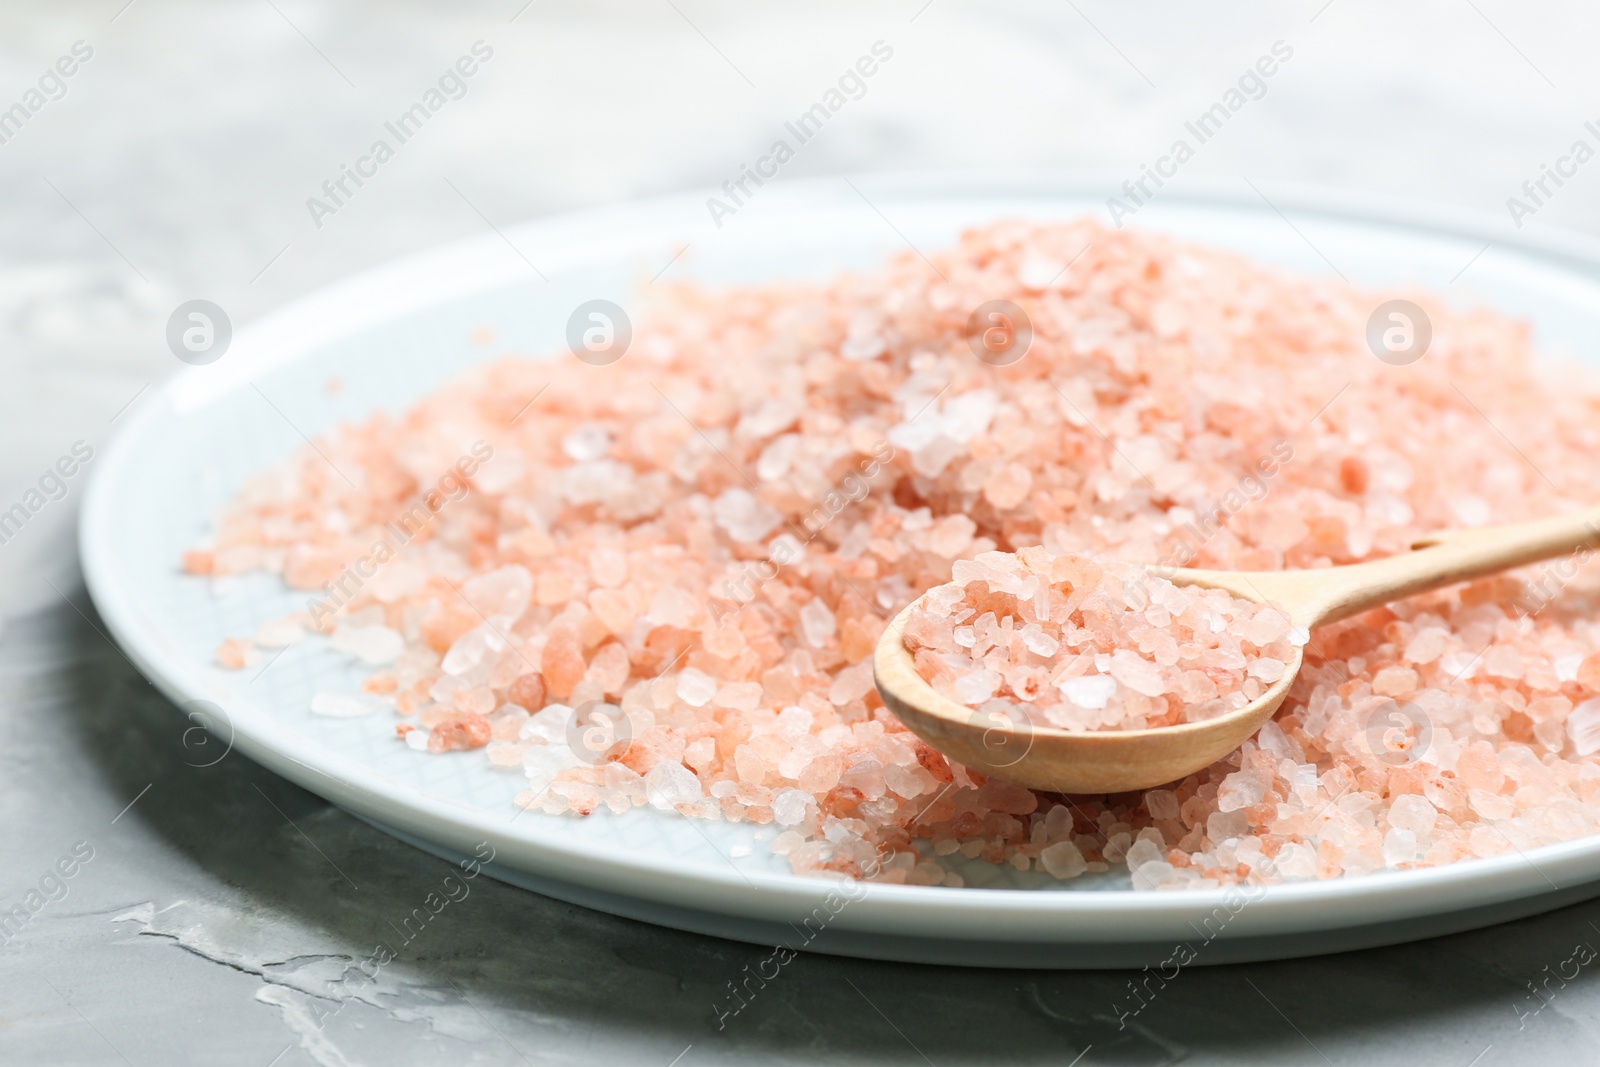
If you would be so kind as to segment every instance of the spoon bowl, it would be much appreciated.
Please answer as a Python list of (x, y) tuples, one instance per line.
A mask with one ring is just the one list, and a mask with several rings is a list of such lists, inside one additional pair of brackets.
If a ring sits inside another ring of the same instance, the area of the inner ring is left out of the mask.
[(875, 655), (875, 678), (885, 703), (905, 725), (934, 748), (967, 767), (1038, 790), (1080, 794), (1100, 794), (1152, 788), (1178, 780), (1226, 756), (1261, 728), (1280, 708), (1300, 668), (1304, 654), (1297, 646), (1283, 676), (1250, 704), (1207, 720), (1167, 727), (1122, 731), (1074, 731), (1009, 719), (960, 704), (938, 692), (918, 674), (902, 636), (909, 614), (921, 604), (921, 598), (894, 618), (881, 637)]
[[(903, 636), (908, 617), (924, 598), (919, 598), (888, 623), (874, 655), (875, 682), (886, 705), (911, 730), (937, 750), (968, 768), (1043, 791), (1097, 795), (1152, 788), (1184, 778), (1228, 755), (1256, 733), (1282, 706), (1304, 662), (1303, 648), (1297, 647), (1281, 678), (1243, 708), (1201, 721), (1143, 730), (1070, 731), (965, 706), (937, 692), (917, 671)], [(1562, 555), (1586, 559), (1600, 543), (1600, 507), (1528, 523), (1442, 532), (1413, 543), (1411, 551), (1367, 562), (1319, 569), (1245, 572), (1152, 568), (1152, 573), (1178, 584), (1221, 589), (1239, 598), (1272, 605), (1287, 616), (1292, 626), (1308, 631), (1404, 597)]]

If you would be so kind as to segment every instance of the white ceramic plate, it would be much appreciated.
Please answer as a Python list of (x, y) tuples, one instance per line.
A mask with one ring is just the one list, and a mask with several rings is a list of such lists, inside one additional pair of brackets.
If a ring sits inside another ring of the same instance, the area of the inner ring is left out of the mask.
[[(1436, 869), (1273, 887), (1242, 905), (1236, 892), (1133, 893), (1122, 876), (1085, 877), (1065, 884), (972, 863), (961, 868), (970, 888), (856, 887), (841, 907), (836, 884), (788, 875), (757, 827), (692, 822), (647, 810), (581, 819), (516, 813), (511, 803), (522, 776), (487, 772), (481, 752), (432, 756), (396, 743), (388, 716), (335, 720), (308, 713), (317, 689), (353, 688), (360, 672), (318, 640), (295, 645), (264, 673), (222, 671), (212, 664), (216, 644), (304, 606), (272, 579), (255, 577), (215, 585), (179, 574), (178, 555), (204, 537), (213, 514), (248, 475), (287, 455), (308, 436), (379, 409), (399, 410), (465, 366), (507, 352), (561, 352), (569, 312), (596, 296), (629, 306), (657, 272), (721, 282), (821, 276), (874, 263), (910, 244), (925, 250), (948, 242), (964, 226), (1001, 217), (1064, 218), (1097, 211), (1121, 180), (1040, 176), (1000, 179), (866, 178), (771, 185), (717, 229), (701, 197), (668, 198), (557, 217), (424, 254), (323, 291), (241, 331), (218, 363), (184, 370), (122, 417), (119, 433), (96, 461), (82, 516), (81, 555), (94, 602), (129, 655), (175, 702), (210, 701), (225, 711), (214, 730), (250, 758), (429, 851), (459, 858), (486, 842), (496, 851), (490, 874), (550, 895), (631, 917), (746, 941), (881, 958), (1006, 966), (1127, 966), (1163, 962), (1184, 942), (1200, 964), (1281, 957), (1402, 941), (1502, 921), (1600, 894), (1600, 837)], [(1338, 271), (1361, 284), (1445, 288), (1533, 320), (1545, 351), (1567, 357), (1600, 354), (1600, 250), (1574, 237), (1520, 235), (1498, 223), (1411, 205), (1269, 189), (1270, 204), (1244, 183), (1208, 186), (1186, 180), (1131, 220), (1311, 273)], [(500, 335), (491, 348), (469, 340), (485, 325)]]

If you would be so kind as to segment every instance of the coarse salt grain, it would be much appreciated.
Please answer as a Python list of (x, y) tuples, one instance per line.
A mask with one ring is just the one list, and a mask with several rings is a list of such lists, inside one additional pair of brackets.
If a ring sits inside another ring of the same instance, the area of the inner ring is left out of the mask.
[(1061, 841), (1039, 850), (1039, 858), (1042, 866), (1049, 874), (1059, 879), (1068, 879), (1076, 877), (1087, 869), (1087, 864), (1078, 846), (1071, 841)]
[[(956, 591), (925, 598), (906, 620), (905, 639), (920, 673), (939, 691), (971, 707), (996, 698), (1012, 701), (1037, 724), (1079, 730), (1138, 729), (1206, 719), (1248, 703), (1247, 677), (1270, 684), (1282, 678), (1292, 652), (1287, 618), (1276, 610), (1214, 590), (1178, 586), (1136, 564), (1078, 554), (1055, 555), (1041, 548), (1012, 553), (992, 552), (955, 564)], [(957, 636), (952, 622), (974, 618), (970, 641)]]
[(657, 764), (645, 777), (646, 794), (651, 805), (661, 810), (668, 810), (700, 799), (703, 791), (699, 779), (679, 762), (667, 760)]
[(390, 663), (404, 651), (404, 638), (399, 632), (382, 625), (338, 627), (330, 637), (330, 643), (333, 647), (354, 657), (369, 665), (378, 665)]

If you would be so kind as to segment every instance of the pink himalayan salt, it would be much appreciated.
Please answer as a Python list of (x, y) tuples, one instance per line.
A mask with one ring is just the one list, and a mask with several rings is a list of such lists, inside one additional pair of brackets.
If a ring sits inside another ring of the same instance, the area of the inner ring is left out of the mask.
[(1025, 548), (1016, 553), (988, 552), (953, 566), (956, 582), (930, 592), (907, 620), (904, 639), (920, 674), (945, 696), (997, 713), (1015, 709), (1036, 725), (1082, 731), (1140, 729), (1202, 720), (1243, 707), (1281, 677), (1296, 651), (1288, 619), (1281, 611), (1215, 590), (1179, 586), (1138, 564), (1071, 553), (1054, 555), (1044, 548)]
[(259, 661), (260, 655), (256, 647), (249, 641), (231, 638), (223, 640), (215, 653), (218, 664), (229, 669), (239, 669)]
[[(955, 246), (818, 286), (668, 290), (639, 326), (627, 357), (602, 369), (563, 356), (481, 366), (403, 412), (336, 429), (246, 486), (184, 568), (196, 576), (275, 572), (338, 610), (305, 628), (382, 625), (404, 636), (405, 650), (382, 670), (408, 746), (426, 752), (431, 731), (489, 698), (492, 737), (515, 682), (548, 665), (556, 673), (517, 732), (458, 758), (528, 777), (517, 803), (556, 815), (650, 805), (646, 777), (659, 765), (660, 798), (686, 817), (784, 823), (771, 848), (801, 873), (835, 872), (914, 884), (947, 884), (941, 857), (962, 856), (1062, 878), (1131, 864), (1135, 890), (1332, 877), (1493, 855), (1595, 832), (1600, 795), (1600, 632), (1595, 565), (1556, 585), (1538, 569), (1398, 603), (1313, 634), (1301, 673), (1273, 724), (1220, 764), (1142, 796), (1060, 798), (1029, 793), (956, 767), (906, 733), (871, 692), (835, 681), (868, 658), (886, 615), (953, 577), (954, 561), (1024, 548), (1231, 569), (1329, 566), (1398, 552), (1433, 530), (1558, 513), (1591, 501), (1600, 389), (1587, 370), (1535, 373), (1525, 325), (1411, 292), (1435, 325), (1426, 358), (1401, 369), (1374, 360), (1363, 339), (1371, 308), (1388, 298), (1324, 278), (1302, 278), (1172, 239), (1085, 222), (1039, 226), (1013, 221), (966, 233)], [(566, 742), (573, 709), (613, 683), (614, 644), (629, 662), (619, 696), (632, 738), (619, 762), (584, 763)], [(442, 657), (492, 611), (510, 611), (520, 575), (477, 609), (464, 582), (515, 566), (529, 575), (528, 606), (438, 700)], [(1000, 369), (974, 359), (966, 326), (974, 306), (996, 297), (1025, 307), (1035, 330), (1026, 358)], [(347, 599), (322, 591), (406, 513), (428, 515), (424, 529)], [(693, 668), (723, 686), (760, 686), (759, 698), (691, 705), (676, 694), (677, 674)], [(1084, 674), (1057, 687), (1090, 704), (1119, 692), (1115, 676)], [(1400, 666), (1418, 675), (1404, 696), (1377, 691), (1377, 676)], [(440, 492), (440, 478), (474, 455), (464, 494)], [(1047, 638), (1030, 630), (1022, 647), (1052, 657)], [(1213, 699), (1192, 673), (1185, 701)]]

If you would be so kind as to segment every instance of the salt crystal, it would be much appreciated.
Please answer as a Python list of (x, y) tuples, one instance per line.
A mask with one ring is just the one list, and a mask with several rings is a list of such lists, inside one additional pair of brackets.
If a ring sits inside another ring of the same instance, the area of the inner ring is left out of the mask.
[(676, 685), (676, 691), (679, 698), (694, 707), (705, 707), (717, 693), (718, 685), (715, 679), (695, 668), (687, 668), (678, 674)]
[(1029, 255), (1023, 261), (1018, 270), (1018, 279), (1024, 288), (1036, 291), (1045, 289), (1062, 276), (1067, 267), (1067, 263), (1045, 258), (1035, 255)]
[(1430, 663), (1442, 655), (1448, 646), (1448, 631), (1439, 627), (1428, 627), (1418, 631), (1410, 640), (1405, 647), (1403, 655), (1408, 662), (1420, 665)]
[(839, 672), (829, 690), (828, 699), (833, 705), (843, 705), (866, 696), (874, 688), (873, 665), (871, 660), (866, 660)]
[(608, 459), (576, 463), (559, 472), (553, 482), (561, 497), (567, 504), (577, 507), (599, 505), (628, 496), (636, 491), (636, 471), (627, 464)]
[(1481, 666), (1479, 653), (1465, 651), (1446, 653), (1438, 661), (1440, 667), (1452, 681), (1461, 681), (1473, 678)]
[(1409, 831), (1418, 838), (1427, 838), (1432, 832), (1438, 817), (1436, 808), (1424, 798), (1413, 794), (1402, 794), (1392, 801), (1389, 812), (1389, 825)]
[(1174, 820), (1180, 817), (1180, 809), (1176, 794), (1169, 790), (1160, 789), (1146, 791), (1144, 795), (1144, 804), (1151, 817), (1160, 820)]
[(606, 425), (597, 423), (586, 423), (571, 430), (562, 438), (561, 445), (562, 452), (572, 459), (581, 462), (599, 460), (610, 453), (612, 445), (612, 438), (610, 430)]
[(1283, 613), (1272, 607), (1261, 607), (1239, 631), (1242, 637), (1255, 645), (1263, 647), (1281, 639), (1288, 634), (1290, 628), (1288, 619)]
[(897, 424), (889, 430), (888, 439), (893, 446), (910, 454), (913, 469), (925, 477), (938, 477), (953, 460), (964, 451), (962, 446), (942, 432), (941, 419), (931, 418), (920, 421)]
[(1117, 690), (1117, 680), (1109, 675), (1089, 675), (1066, 679), (1059, 686), (1067, 700), (1080, 707), (1095, 710), (1103, 709)]
[(515, 622), (527, 608), (533, 593), (533, 578), (527, 568), (519, 564), (511, 564), (474, 577), (461, 585), (461, 593), (477, 613), (508, 626)]
[(1261, 803), (1265, 796), (1265, 790), (1262, 784), (1255, 776), (1239, 772), (1227, 776), (1222, 782), (1217, 794), (1217, 807), (1220, 812), (1231, 812)]
[(470, 630), (452, 644), (442, 662), (440, 668), (446, 675), (457, 676), (463, 675), (478, 667), (489, 653), (491, 640), (498, 638), (488, 626), (479, 626)]
[(267, 648), (279, 648), (293, 645), (305, 637), (306, 631), (297, 619), (292, 617), (267, 621), (259, 627), (254, 638), (255, 644)]
[(741, 436), (757, 439), (764, 439), (791, 427), (803, 413), (803, 408), (796, 398), (788, 395), (780, 395), (764, 399), (753, 409), (745, 413), (740, 419), (738, 429)]
[(1523, 677), (1525, 668), (1522, 658), (1514, 648), (1498, 645), (1489, 649), (1482, 659), (1482, 666), (1485, 673), (1492, 676), (1515, 679)]
[(945, 435), (952, 440), (962, 444), (987, 431), (999, 404), (998, 396), (993, 390), (981, 388), (947, 398), (941, 416), (941, 422)]
[(1417, 854), (1417, 844), (1416, 835), (1410, 831), (1396, 827), (1389, 830), (1383, 840), (1382, 851), (1385, 865), (1391, 867), (1413, 862)]
[(649, 602), (648, 619), (658, 625), (686, 628), (692, 624), (702, 605), (688, 590), (668, 585), (657, 589)]
[(1269, 684), (1276, 682), (1285, 674), (1287, 665), (1280, 661), (1269, 658), (1260, 658), (1250, 662), (1247, 667), (1248, 676)]
[(664, 760), (651, 769), (644, 777), (646, 794), (651, 805), (659, 810), (670, 810), (681, 804), (687, 804), (699, 800), (703, 794), (701, 783), (694, 773), (676, 761)]
[(771, 482), (780, 480), (788, 475), (799, 452), (803, 440), (798, 434), (786, 434), (775, 438), (765, 447), (757, 461), (756, 470), (757, 476), (763, 481)]
[(1300, 880), (1314, 877), (1317, 869), (1317, 855), (1314, 849), (1298, 842), (1288, 842), (1281, 848), (1274, 865), (1278, 876), (1286, 880)]
[(525, 720), (519, 729), (518, 736), (520, 740), (541, 740), (547, 743), (564, 743), (574, 714), (574, 709), (567, 705), (552, 702)]
[[(1219, 809), (1206, 818), (1206, 834), (1215, 841), (1223, 842), (1242, 837), (1249, 832), (1249, 822), (1243, 812), (1238, 810), (1226, 811), (1220, 810), (1220, 798), (1221, 794), (1219, 789)], [(1241, 795), (1248, 796), (1251, 792), (1248, 787), (1242, 786), (1234, 793), (1235, 799)]]
[(1262, 750), (1272, 754), (1280, 760), (1291, 759), (1295, 753), (1287, 736), (1277, 722), (1269, 719), (1261, 728), (1255, 740)]
[(1087, 864), (1079, 848), (1071, 840), (1062, 840), (1045, 848), (1040, 852), (1039, 859), (1044, 869), (1055, 878), (1064, 880), (1079, 876), (1087, 870)]
[(911, 768), (890, 764), (884, 768), (886, 789), (903, 798), (910, 799), (932, 791), (930, 787), (935, 781), (925, 768)]
[(1403, 696), (1409, 694), (1416, 688), (1419, 678), (1417, 672), (1408, 668), (1396, 667), (1389, 667), (1377, 672), (1372, 681), (1372, 689), (1376, 694), (1388, 696)]
[(961, 703), (969, 705), (977, 705), (989, 700), (994, 694), (1000, 682), (999, 676), (985, 669), (977, 668), (957, 678), (952, 687), (952, 692)]
[(1049, 809), (1044, 820), (1044, 828), (1047, 839), (1059, 841), (1067, 839), (1073, 830), (1074, 825), (1072, 809), (1068, 805), (1058, 804)]
[(492, 765), (502, 768), (511, 768), (520, 767), (524, 750), (523, 746), (517, 743), (499, 740), (492, 740), (486, 747), (486, 753)]
[(739, 488), (726, 489), (716, 500), (713, 509), (717, 525), (724, 529), (732, 540), (745, 543), (761, 541), (782, 523), (782, 514), (775, 509), (763, 503), (747, 490)]
[(849, 766), (840, 777), (839, 784), (844, 787), (856, 790), (868, 801), (875, 800), (882, 796), (888, 787), (883, 766), (872, 756), (860, 755), (853, 759)]
[[(749, 682), (736, 682), (718, 686), (712, 701), (716, 707), (752, 712), (759, 707), (762, 695), (762, 687), (759, 683)], [(621, 689), (619, 685), (613, 688)]]
[(813, 803), (812, 795), (802, 790), (790, 788), (778, 791), (773, 797), (772, 810), (774, 821), (781, 826), (788, 827), (798, 826), (805, 820), (808, 810)]
[(841, 345), (839, 350), (842, 358), (856, 363), (874, 359), (885, 351), (886, 347), (883, 338), (877, 334), (847, 338)]
[(803, 636), (807, 644), (814, 648), (824, 648), (837, 632), (837, 626), (835, 616), (819, 598), (814, 598), (806, 603), (800, 610), (800, 620)]
[(1022, 634), (1025, 646), (1032, 652), (1040, 656), (1051, 657), (1059, 650), (1060, 642), (1055, 638), (1046, 633), (1036, 624), (1030, 624), (1023, 629)]
[(532, 790), (537, 793), (546, 790), (558, 773), (584, 765), (578, 756), (564, 743), (529, 746), (524, 752), (522, 765)]
[(370, 665), (391, 664), (404, 650), (404, 637), (398, 632), (384, 625), (338, 627), (331, 636), (330, 643), (333, 647)]
[(1158, 696), (1165, 692), (1165, 684), (1157, 667), (1129, 649), (1117, 649), (1111, 656), (1110, 672), (1116, 681), (1139, 693), (1149, 696)]
[(815, 719), (814, 714), (803, 706), (791, 705), (783, 709), (777, 717), (776, 724), (781, 735), (792, 743), (798, 743), (809, 736)]
[(1495, 794), (1483, 789), (1474, 788), (1468, 791), (1468, 801), (1474, 811), (1483, 818), (1492, 822), (1508, 819), (1516, 812), (1512, 798)]
[(396, 603), (411, 595), (423, 586), (428, 574), (421, 566), (402, 560), (397, 560), (382, 566), (367, 587), (374, 599), (382, 603)]
[(1130, 870), (1135, 870), (1144, 864), (1164, 861), (1166, 856), (1165, 851), (1152, 841), (1145, 839), (1139, 839), (1127, 848), (1124, 859)]
[(1580, 756), (1588, 756), (1600, 750), (1600, 698), (1592, 698), (1577, 705), (1571, 712), (1566, 721), (1566, 732), (1572, 743), (1576, 754)]

